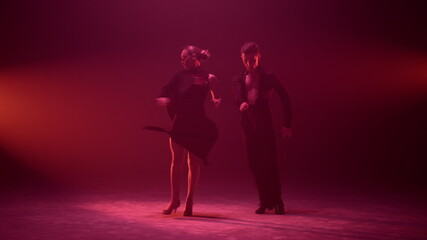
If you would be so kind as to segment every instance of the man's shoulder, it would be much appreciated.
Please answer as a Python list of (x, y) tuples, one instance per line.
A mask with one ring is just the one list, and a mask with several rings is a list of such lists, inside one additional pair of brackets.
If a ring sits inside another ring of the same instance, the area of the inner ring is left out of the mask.
[(260, 72), (260, 75), (263, 80), (264, 78), (264, 81), (272, 82), (277, 81), (277, 78), (275, 73), (267, 71), (264, 69), (263, 68)]
[(242, 81), (244, 78), (245, 73), (246, 72), (242, 71), (239, 73), (234, 75), (233, 78), (233, 82), (235, 82)]

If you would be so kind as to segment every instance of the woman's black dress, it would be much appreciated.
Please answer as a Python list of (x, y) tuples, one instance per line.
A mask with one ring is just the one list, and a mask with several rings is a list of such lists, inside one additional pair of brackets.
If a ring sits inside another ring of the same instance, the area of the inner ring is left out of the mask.
[(193, 154), (205, 161), (217, 138), (218, 134), (216, 125), (206, 116), (205, 109), (205, 103), (206, 97), (210, 91), (210, 84), (208, 74), (199, 68), (194, 69), (184, 70), (174, 75), (172, 79), (163, 87), (161, 92), (160, 97), (167, 97), (171, 99), (168, 109), (169, 115), (173, 121), (172, 128), (169, 133), (173, 141), (185, 148)]

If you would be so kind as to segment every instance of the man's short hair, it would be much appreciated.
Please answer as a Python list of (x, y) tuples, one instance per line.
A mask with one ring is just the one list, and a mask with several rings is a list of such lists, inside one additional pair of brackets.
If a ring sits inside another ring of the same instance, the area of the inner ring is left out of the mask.
[(241, 48), (241, 53), (248, 54), (259, 54), (260, 52), (260, 48), (258, 44), (254, 42), (247, 42), (243, 44)]

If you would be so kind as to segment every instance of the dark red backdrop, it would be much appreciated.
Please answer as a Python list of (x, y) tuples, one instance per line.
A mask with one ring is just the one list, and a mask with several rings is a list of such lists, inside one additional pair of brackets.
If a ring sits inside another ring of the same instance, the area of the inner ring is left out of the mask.
[[(211, 179), (247, 174), (238, 115), (231, 91), (231, 77), (242, 69), (239, 57), (239, 46), (246, 41), (256, 41), (262, 46), (264, 67), (276, 73), (290, 94), (294, 110), (293, 137), (291, 141), (279, 140), (282, 172), (285, 179), (290, 182), (395, 184), (423, 184), (426, 157), (427, 57), (425, 19), (420, 3), (413, 1), (316, 1), (312, 0), (298, 1), (195, 1), (160, 1), (10, 1), (1, 3), (0, 106), (0, 156), (3, 186), (36, 181), (80, 187), (116, 186), (131, 187), (167, 178), (169, 155), (166, 136), (140, 130), (144, 124), (170, 125), (165, 110), (156, 106), (154, 100), (161, 86), (180, 68), (179, 59), (180, 50), (189, 43), (211, 50), (213, 57), (204, 67), (220, 79), (225, 104), (218, 111), (208, 107), (209, 114), (218, 124), (221, 136), (211, 156), (212, 166), (207, 168)], [(279, 119), (280, 110), (277, 99), (273, 99), (273, 109)]]

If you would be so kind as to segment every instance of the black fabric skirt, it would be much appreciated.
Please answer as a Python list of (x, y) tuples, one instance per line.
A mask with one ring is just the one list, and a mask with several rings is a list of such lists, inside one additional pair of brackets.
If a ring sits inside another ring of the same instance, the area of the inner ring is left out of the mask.
[(172, 128), (169, 134), (173, 141), (185, 148), (190, 152), (196, 156), (202, 159), (206, 162), (208, 155), (217, 139), (218, 135), (218, 130), (215, 124), (205, 115), (199, 114), (184, 113), (180, 114), (177, 114), (174, 120)]

